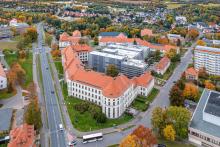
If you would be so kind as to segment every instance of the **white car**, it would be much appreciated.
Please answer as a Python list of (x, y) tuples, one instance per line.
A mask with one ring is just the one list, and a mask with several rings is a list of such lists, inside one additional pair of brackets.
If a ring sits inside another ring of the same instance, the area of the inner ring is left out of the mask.
[(59, 124), (59, 130), (62, 131), (64, 130), (64, 128), (62, 124)]

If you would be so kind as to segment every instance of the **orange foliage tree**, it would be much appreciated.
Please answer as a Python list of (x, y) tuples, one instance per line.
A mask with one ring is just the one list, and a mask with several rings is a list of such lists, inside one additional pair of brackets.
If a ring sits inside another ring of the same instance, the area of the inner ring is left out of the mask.
[(123, 139), (120, 144), (120, 147), (141, 147), (137, 142), (137, 137), (134, 135), (129, 135)]
[(152, 129), (146, 128), (142, 125), (141, 125), (139, 126), (133, 131), (133, 133), (131, 134), (136, 136), (138, 140), (137, 140), (139, 145), (142, 146), (150, 147), (151, 146), (155, 145), (157, 143), (157, 139), (156, 138), (151, 130)]
[(212, 82), (211, 84), (211, 81), (207, 80), (206, 79), (204, 83), (205, 87), (205, 88), (213, 90), (215, 90), (216, 87), (215, 86)]
[(186, 83), (185, 86), (185, 87), (183, 91), (183, 95), (186, 99), (195, 100), (199, 98), (199, 90), (194, 84), (190, 83)]
[(199, 32), (195, 29), (190, 29), (188, 32), (189, 37), (194, 40), (195, 39), (197, 39), (195, 38), (199, 36)]
[(163, 45), (169, 44), (169, 42), (168, 38), (164, 37), (160, 38), (158, 40), (159, 45), (160, 44), (165, 44)]

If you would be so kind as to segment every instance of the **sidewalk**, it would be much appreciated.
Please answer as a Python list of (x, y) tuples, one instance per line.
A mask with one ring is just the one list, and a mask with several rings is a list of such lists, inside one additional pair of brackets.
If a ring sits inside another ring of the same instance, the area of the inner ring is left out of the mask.
[(37, 72), (37, 64), (36, 62), (37, 60), (35, 52), (36, 45), (33, 45), (33, 52), (34, 50), (33, 55), (33, 80), (36, 85), (37, 95), (38, 93), (39, 102), (41, 109), (41, 114), (42, 122), (43, 126), (40, 132), (40, 144), (44, 147), (49, 147), (49, 142), (47, 134), (48, 133), (47, 129), (46, 112), (44, 106), (41, 104), (44, 104), (44, 98), (42, 93), (41, 92), (39, 84), (40, 86), (39, 82), (38, 84), (39, 74)]

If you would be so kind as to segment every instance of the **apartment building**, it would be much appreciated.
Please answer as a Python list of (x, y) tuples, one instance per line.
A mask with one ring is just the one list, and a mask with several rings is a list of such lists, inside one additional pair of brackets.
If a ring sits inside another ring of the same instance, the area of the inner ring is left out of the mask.
[(130, 79), (122, 74), (114, 78), (106, 75), (102, 73), (89, 70), (85, 70), (82, 63), (79, 58), (76, 52), (69, 47), (62, 50), (62, 64), (64, 68), (65, 80), (68, 86), (68, 95), (73, 97), (92, 102), (102, 107), (102, 112), (109, 118), (117, 118), (121, 116), (130, 105), (135, 98), (139, 94), (147, 96), (153, 87), (154, 85), (154, 79), (150, 73), (145, 73), (138, 77)]
[(207, 73), (214, 75), (220, 75), (220, 48), (216, 48), (204, 46), (196, 46), (195, 50), (194, 51), (194, 66), (197, 71), (202, 68), (204, 67), (205, 68)]
[(202, 95), (190, 122), (189, 128), (189, 132), (188, 136), (190, 141), (200, 146), (209, 147), (219, 147), (220, 145), (220, 93), (216, 91), (213, 91), (205, 89), (202, 94)]

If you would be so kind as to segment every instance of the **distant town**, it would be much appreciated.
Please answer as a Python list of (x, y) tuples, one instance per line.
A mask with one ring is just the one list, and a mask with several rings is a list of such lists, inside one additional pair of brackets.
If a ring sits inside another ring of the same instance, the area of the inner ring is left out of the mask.
[(0, 147), (102, 147), (219, 147), (220, 142), (220, 4), (217, 0), (201, 1), (196, 0), (190, 1), (183, 0), (177, 1), (168, 0), (155, 1), (128, 0), (124, 1), (116, 0), (101, 1), (93, 0), (66, 1), (44, 0), (40, 1), (10, 0), (0, 0), (0, 125)]

